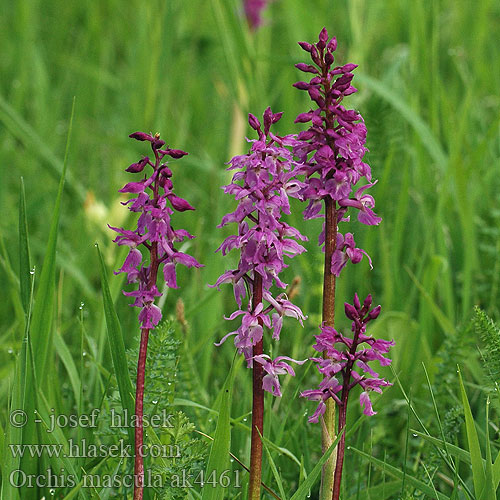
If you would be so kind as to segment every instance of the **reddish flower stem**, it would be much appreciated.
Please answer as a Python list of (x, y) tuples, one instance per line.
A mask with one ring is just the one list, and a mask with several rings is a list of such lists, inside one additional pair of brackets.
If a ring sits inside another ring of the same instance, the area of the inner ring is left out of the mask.
[[(248, 500), (259, 500), (261, 489), (262, 453), (263, 452), (262, 445), (264, 406), (264, 392), (262, 383), (263, 375), (263, 367), (261, 363), (253, 362), (253, 392), (252, 415), (251, 450), (249, 489)], [(254, 275), (252, 305), (253, 311), (262, 301), (262, 276), (255, 271)], [(253, 356), (257, 356), (263, 354), (263, 339), (253, 346)], [(258, 322), (262, 325), (260, 318)]]
[[(339, 435), (344, 428), (346, 424), (347, 406), (350, 387), (351, 374), (354, 362), (351, 358), (348, 362), (343, 372), (343, 385), (341, 397), (342, 403), (340, 407), (338, 427), (338, 431)], [(337, 455), (334, 479), (334, 486), (332, 494), (332, 500), (339, 500), (341, 482), (345, 451), (345, 431), (341, 437), (337, 450)], [(358, 344), (359, 338), (359, 329), (356, 330), (351, 347), (349, 351), (351, 355), (355, 355)]]
[(135, 452), (134, 475), (135, 479), (134, 484), (134, 500), (142, 500), (143, 496), (144, 470), (143, 458), (141, 454), (143, 443), (143, 407), (145, 374), (145, 370), (147, 354), (147, 348), (149, 333), (149, 329), (143, 328), (141, 331), (141, 337), (137, 370), (136, 390), (135, 411), (136, 418), (135, 437)]

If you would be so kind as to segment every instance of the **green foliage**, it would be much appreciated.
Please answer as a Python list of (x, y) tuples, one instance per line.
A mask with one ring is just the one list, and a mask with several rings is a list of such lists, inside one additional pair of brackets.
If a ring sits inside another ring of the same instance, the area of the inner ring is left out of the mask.
[(477, 306), (474, 310), (474, 318), (473, 318), (476, 336), (482, 340), (483, 346), (481, 352), (484, 359), (484, 368), (492, 388), (493, 396), (496, 396), (498, 402), (500, 402), (500, 389), (499, 385), (500, 375), (500, 330), (489, 316)]

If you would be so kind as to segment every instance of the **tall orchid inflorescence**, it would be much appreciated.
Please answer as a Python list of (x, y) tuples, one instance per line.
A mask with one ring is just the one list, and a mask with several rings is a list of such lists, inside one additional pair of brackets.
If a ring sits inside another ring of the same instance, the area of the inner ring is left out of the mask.
[(238, 170), (234, 175), (230, 184), (224, 187), (225, 193), (234, 195), (239, 204), (235, 211), (224, 216), (219, 227), (234, 222), (238, 224), (238, 234), (227, 237), (219, 248), (223, 255), (233, 249), (239, 249), (240, 257), (237, 269), (227, 271), (215, 282), (217, 287), (223, 283), (232, 283), (238, 310), (229, 316), (229, 320), (242, 316), (241, 325), (234, 331), (227, 334), (218, 345), (235, 335), (235, 345), (240, 353), (244, 355), (249, 367), (253, 367), (253, 382), (252, 439), (250, 489), (249, 498), (259, 498), (262, 449), (261, 436), (263, 429), (263, 389), (276, 396), (282, 396), (278, 376), (287, 373), (294, 375), (294, 371), (288, 362), (296, 360), (281, 355), (272, 360), (263, 350), (264, 326), (272, 331), (272, 339), (279, 340), (284, 315), (303, 321), (304, 316), (301, 310), (290, 302), (284, 292), (274, 297), (272, 290), (273, 284), (283, 289), (287, 286), (278, 276), (285, 267), (284, 256), (294, 257), (306, 250), (296, 240), (307, 240), (299, 231), (282, 220), (282, 214), (290, 214), (288, 195), (295, 196), (302, 186), (295, 178), (297, 166), (286, 146), (294, 142), (294, 137), (278, 137), (269, 130), (281, 117), (282, 113), (275, 114), (267, 107), (263, 117), (263, 127), (255, 115), (249, 114), (249, 124), (258, 134), (258, 140), (252, 140), (251, 150), (247, 155), (233, 157), (228, 170)]
[[(320, 414), (324, 421), (322, 438), (323, 452), (328, 449), (335, 434), (335, 402), (343, 401), (335, 395), (342, 387), (333, 372), (326, 369), (336, 362), (339, 368), (335, 347), (336, 338), (334, 334), (336, 279), (349, 261), (359, 263), (366, 254), (371, 268), (371, 259), (363, 249), (357, 248), (352, 232), (340, 233), (337, 224), (351, 220), (346, 214), (349, 208), (356, 209), (359, 222), (369, 225), (378, 225), (382, 219), (373, 212), (374, 198), (365, 192), (376, 183), (371, 180), (371, 168), (362, 160), (366, 152), (366, 128), (360, 114), (353, 110), (345, 109), (343, 99), (358, 90), (351, 85), (355, 64), (334, 66), (334, 53), (337, 47), (336, 37), (330, 38), (325, 27), (320, 33), (317, 43), (298, 42), (302, 49), (309, 53), (312, 63), (300, 63), (295, 65), (300, 71), (312, 75), (309, 82), (301, 81), (294, 84), (296, 88), (307, 91), (314, 105), (309, 111), (298, 115), (295, 123), (310, 123), (309, 128), (298, 135), (293, 151), (302, 163), (301, 171), (305, 176), (305, 184), (299, 191), (299, 196), (308, 203), (303, 215), (305, 219), (320, 217), (326, 218), (318, 241), (325, 253), (323, 293), (322, 333), (315, 347), (324, 357), (315, 359), (324, 378), (318, 391), (307, 391), (302, 395), (321, 399), (321, 403), (311, 421), (317, 421)], [(336, 470), (342, 470), (343, 456), (343, 447), (338, 447), (336, 463), (333, 455), (323, 468), (320, 500), (331, 499), (338, 500), (340, 480)], [(339, 433), (345, 424), (341, 410), (339, 417)], [(369, 182), (355, 190), (355, 186), (363, 177)], [(321, 212), (324, 203), (324, 216)]]
[[(378, 225), (382, 220), (373, 212), (374, 198), (366, 192), (375, 182), (364, 185), (352, 193), (354, 187), (363, 176), (371, 182), (371, 167), (362, 160), (367, 150), (365, 146), (367, 132), (362, 116), (354, 110), (348, 110), (341, 104), (345, 97), (358, 91), (351, 84), (355, 64), (349, 64), (333, 67), (334, 57), (333, 52), (338, 48), (335, 36), (329, 40), (326, 27), (319, 34), (319, 40), (315, 45), (304, 42), (298, 44), (310, 54), (313, 64), (300, 63), (295, 66), (300, 70), (314, 75), (309, 83), (301, 81), (294, 84), (296, 88), (307, 91), (316, 107), (308, 112), (299, 114), (295, 123), (311, 123), (310, 127), (298, 135), (298, 142), (294, 148), (294, 152), (304, 164), (303, 171), (306, 177), (306, 185), (299, 194), (309, 202), (304, 214), (305, 220), (321, 216), (322, 201), (328, 198), (334, 201), (336, 212), (336, 222), (350, 220), (344, 216), (349, 207), (357, 208), (359, 222), (369, 225)], [(348, 261), (359, 263), (366, 252), (356, 247), (352, 233), (341, 234), (337, 232), (335, 240), (335, 250), (332, 256), (331, 267), (332, 273), (338, 276)], [(320, 245), (325, 241), (325, 231), (320, 236)]]
[[(135, 429), (135, 478), (134, 500), (140, 500), (143, 496), (144, 468), (141, 448), (143, 444), (143, 407), (145, 368), (149, 332), (160, 322), (162, 315), (161, 310), (153, 301), (162, 295), (157, 288), (158, 271), (162, 265), (166, 287), (177, 288), (176, 271), (176, 263), (191, 267), (202, 267), (195, 258), (177, 250), (175, 246), (186, 238), (191, 239), (192, 235), (184, 229), (173, 229), (171, 218), (175, 211), (181, 212), (194, 209), (187, 201), (174, 194), (171, 171), (165, 158), (178, 159), (188, 154), (183, 151), (165, 147), (165, 142), (159, 138), (159, 134), (154, 135), (138, 132), (129, 135), (134, 139), (149, 142), (153, 153), (153, 158), (145, 157), (129, 166), (126, 171), (133, 173), (142, 173), (148, 165), (153, 169), (151, 175), (144, 175), (140, 181), (127, 183), (119, 192), (135, 194), (134, 198), (124, 203), (132, 212), (140, 214), (137, 223), (137, 227), (134, 231), (108, 226), (119, 234), (114, 241), (119, 245), (125, 245), (131, 248), (123, 265), (116, 273), (126, 273), (128, 283), (138, 283), (138, 288), (134, 291), (122, 293), (135, 299), (133, 305), (141, 308), (139, 315), (141, 334), (137, 374), (135, 415), (138, 423)], [(143, 251), (149, 257), (148, 261), (144, 261)]]

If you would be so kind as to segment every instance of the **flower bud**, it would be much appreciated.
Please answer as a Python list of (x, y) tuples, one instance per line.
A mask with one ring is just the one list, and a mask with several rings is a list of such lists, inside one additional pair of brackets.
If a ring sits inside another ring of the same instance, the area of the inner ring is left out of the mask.
[(373, 309), (369, 312), (368, 317), (372, 320), (376, 319), (379, 315), (381, 310), (381, 306), (379, 305)]
[(295, 67), (301, 71), (309, 73), (317, 74), (319, 72), (318, 71), (315, 66), (306, 64), (304, 63), (298, 63), (294, 65), (296, 66)]
[(332, 52), (336, 50), (337, 46), (337, 41), (335, 37), (333, 37), (330, 41), (327, 46), (327, 50), (328, 52)]
[(355, 307), (348, 303), (344, 303), (345, 309), (345, 315), (350, 319), (354, 321), (355, 320), (359, 318), (359, 314)]
[(361, 308), (361, 306), (358, 294), (356, 292), (354, 295), (354, 299), (353, 303), (357, 310), (359, 311)]
[(260, 129), (261, 125), (257, 117), (250, 113), (249, 112), (248, 119), (249, 123), (251, 127), (252, 128), (257, 131), (258, 130)]
[(294, 87), (301, 90), (308, 90), (310, 86), (308, 83), (301, 81), (294, 83), (293, 86)]
[(130, 165), (126, 170), (127, 172), (136, 173), (141, 172), (144, 168), (147, 163), (148, 163), (149, 159), (148, 157), (145, 157), (138, 162)]
[(332, 53), (330, 52), (328, 52), (325, 56), (325, 62), (327, 66), (331, 66), (331, 65), (334, 61), (334, 57)]
[(312, 49), (313, 46), (309, 43), (305, 42), (298, 42), (299, 46), (305, 51), (310, 53)]

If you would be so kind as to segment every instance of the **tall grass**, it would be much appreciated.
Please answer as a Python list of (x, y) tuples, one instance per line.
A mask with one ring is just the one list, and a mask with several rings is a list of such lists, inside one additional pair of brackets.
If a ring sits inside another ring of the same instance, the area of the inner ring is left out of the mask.
[[(7, 429), (8, 406), (22, 404), (23, 394), (39, 395), (39, 405), (60, 413), (74, 413), (82, 380), (84, 408), (100, 407), (114, 371), (103, 310), (99, 266), (93, 242), (98, 241), (107, 269), (117, 269), (125, 258), (113, 246), (106, 224), (117, 225), (127, 217), (116, 191), (125, 181), (124, 170), (138, 152), (126, 137), (135, 130), (160, 131), (167, 142), (192, 152), (176, 175), (179, 192), (187, 192), (197, 211), (186, 215), (188, 229), (198, 236), (189, 250), (207, 266), (194, 276), (179, 271), (187, 322), (181, 363), (189, 376), (178, 396), (211, 409), (231, 367), (232, 348), (214, 349), (211, 345), (229, 328), (221, 318), (230, 309), (229, 291), (217, 292), (206, 287), (228, 266), (215, 251), (225, 233), (214, 228), (230, 205), (218, 187), (226, 182), (224, 162), (247, 146), (236, 139), (247, 111), (260, 114), (266, 106), (285, 111), (278, 133), (297, 132), (293, 119), (307, 104), (307, 98), (290, 86), (298, 78), (293, 64), (301, 59), (296, 40), (312, 40), (323, 25), (338, 37), (340, 63), (359, 62), (355, 106), (363, 112), (368, 130), (368, 160), (379, 183), (373, 189), (383, 223), (375, 233), (355, 224), (356, 241), (377, 261), (373, 273), (365, 263), (353, 267), (338, 282), (338, 296), (349, 299), (356, 288), (361, 295), (372, 290), (384, 309), (375, 327), (376, 333), (396, 340), (394, 370), (417, 401), (427, 397), (421, 362), (425, 362), (432, 382), (437, 371), (437, 353), (446, 338), (454, 338), (467, 322), (474, 304), (498, 314), (498, 283), (490, 271), (500, 266), (497, 246), (500, 173), (500, 63), (495, 35), (500, 27), (500, 5), (493, 0), (474, 2), (445, 0), (327, 1), (276, 0), (265, 13), (266, 24), (253, 35), (247, 31), (238, 0), (128, 2), (75, 2), (23, 0), (6, 6), (0, 19), (0, 156), (1, 252), (0, 281), (2, 285), (0, 371), (1, 428)], [(289, 494), (318, 461), (317, 431), (306, 423), (304, 404), (291, 398), (317, 375), (305, 367), (297, 369), (297, 378), (286, 383), (282, 401), (273, 402), (273, 411), (286, 417), (265, 422), (266, 434), (275, 447), (268, 448)], [(315, 241), (310, 241), (308, 254), (296, 258), (286, 278), (302, 277), (297, 303), (311, 318), (303, 330), (289, 323), (282, 341), (295, 358), (311, 356), (310, 341), (320, 317), (319, 260)], [(375, 455), (386, 450), (392, 459), (403, 460), (406, 418), (402, 395), (396, 387), (381, 398), (378, 420), (363, 424), (359, 440), (373, 438)], [(230, 450), (239, 457), (248, 457), (249, 433), (245, 419), (250, 407), (248, 390), (234, 392), (231, 416), (236, 422)], [(135, 313), (120, 294), (121, 278), (109, 275), (110, 295), (118, 312), (126, 348), (137, 336)], [(66, 183), (61, 200), (59, 226), (50, 222), (62, 174), (73, 96), (76, 100)], [(30, 256), (18, 245), (19, 178), (24, 178)], [(191, 417), (200, 430), (214, 432), (213, 413), (191, 408)], [(294, 224), (306, 235), (320, 232), (301, 220), (301, 205), (294, 204)], [(175, 317), (175, 305), (181, 294), (170, 291), (162, 308), (166, 316)], [(26, 269), (35, 266), (34, 303), (30, 306)], [(249, 388), (244, 370), (235, 372), (235, 388)], [(476, 364), (463, 368), (463, 377), (478, 383)], [(472, 408), (484, 417), (484, 404), (471, 399)], [(32, 339), (25, 336), (27, 318), (31, 318)], [(275, 484), (271, 467), (262, 481)], [(59, 437), (67, 441), (72, 432), (64, 430)], [(83, 358), (83, 373), (74, 371)], [(29, 378), (34, 360), (36, 379)], [(34, 427), (30, 439), (39, 440)], [(39, 461), (25, 467), (41, 468)]]

